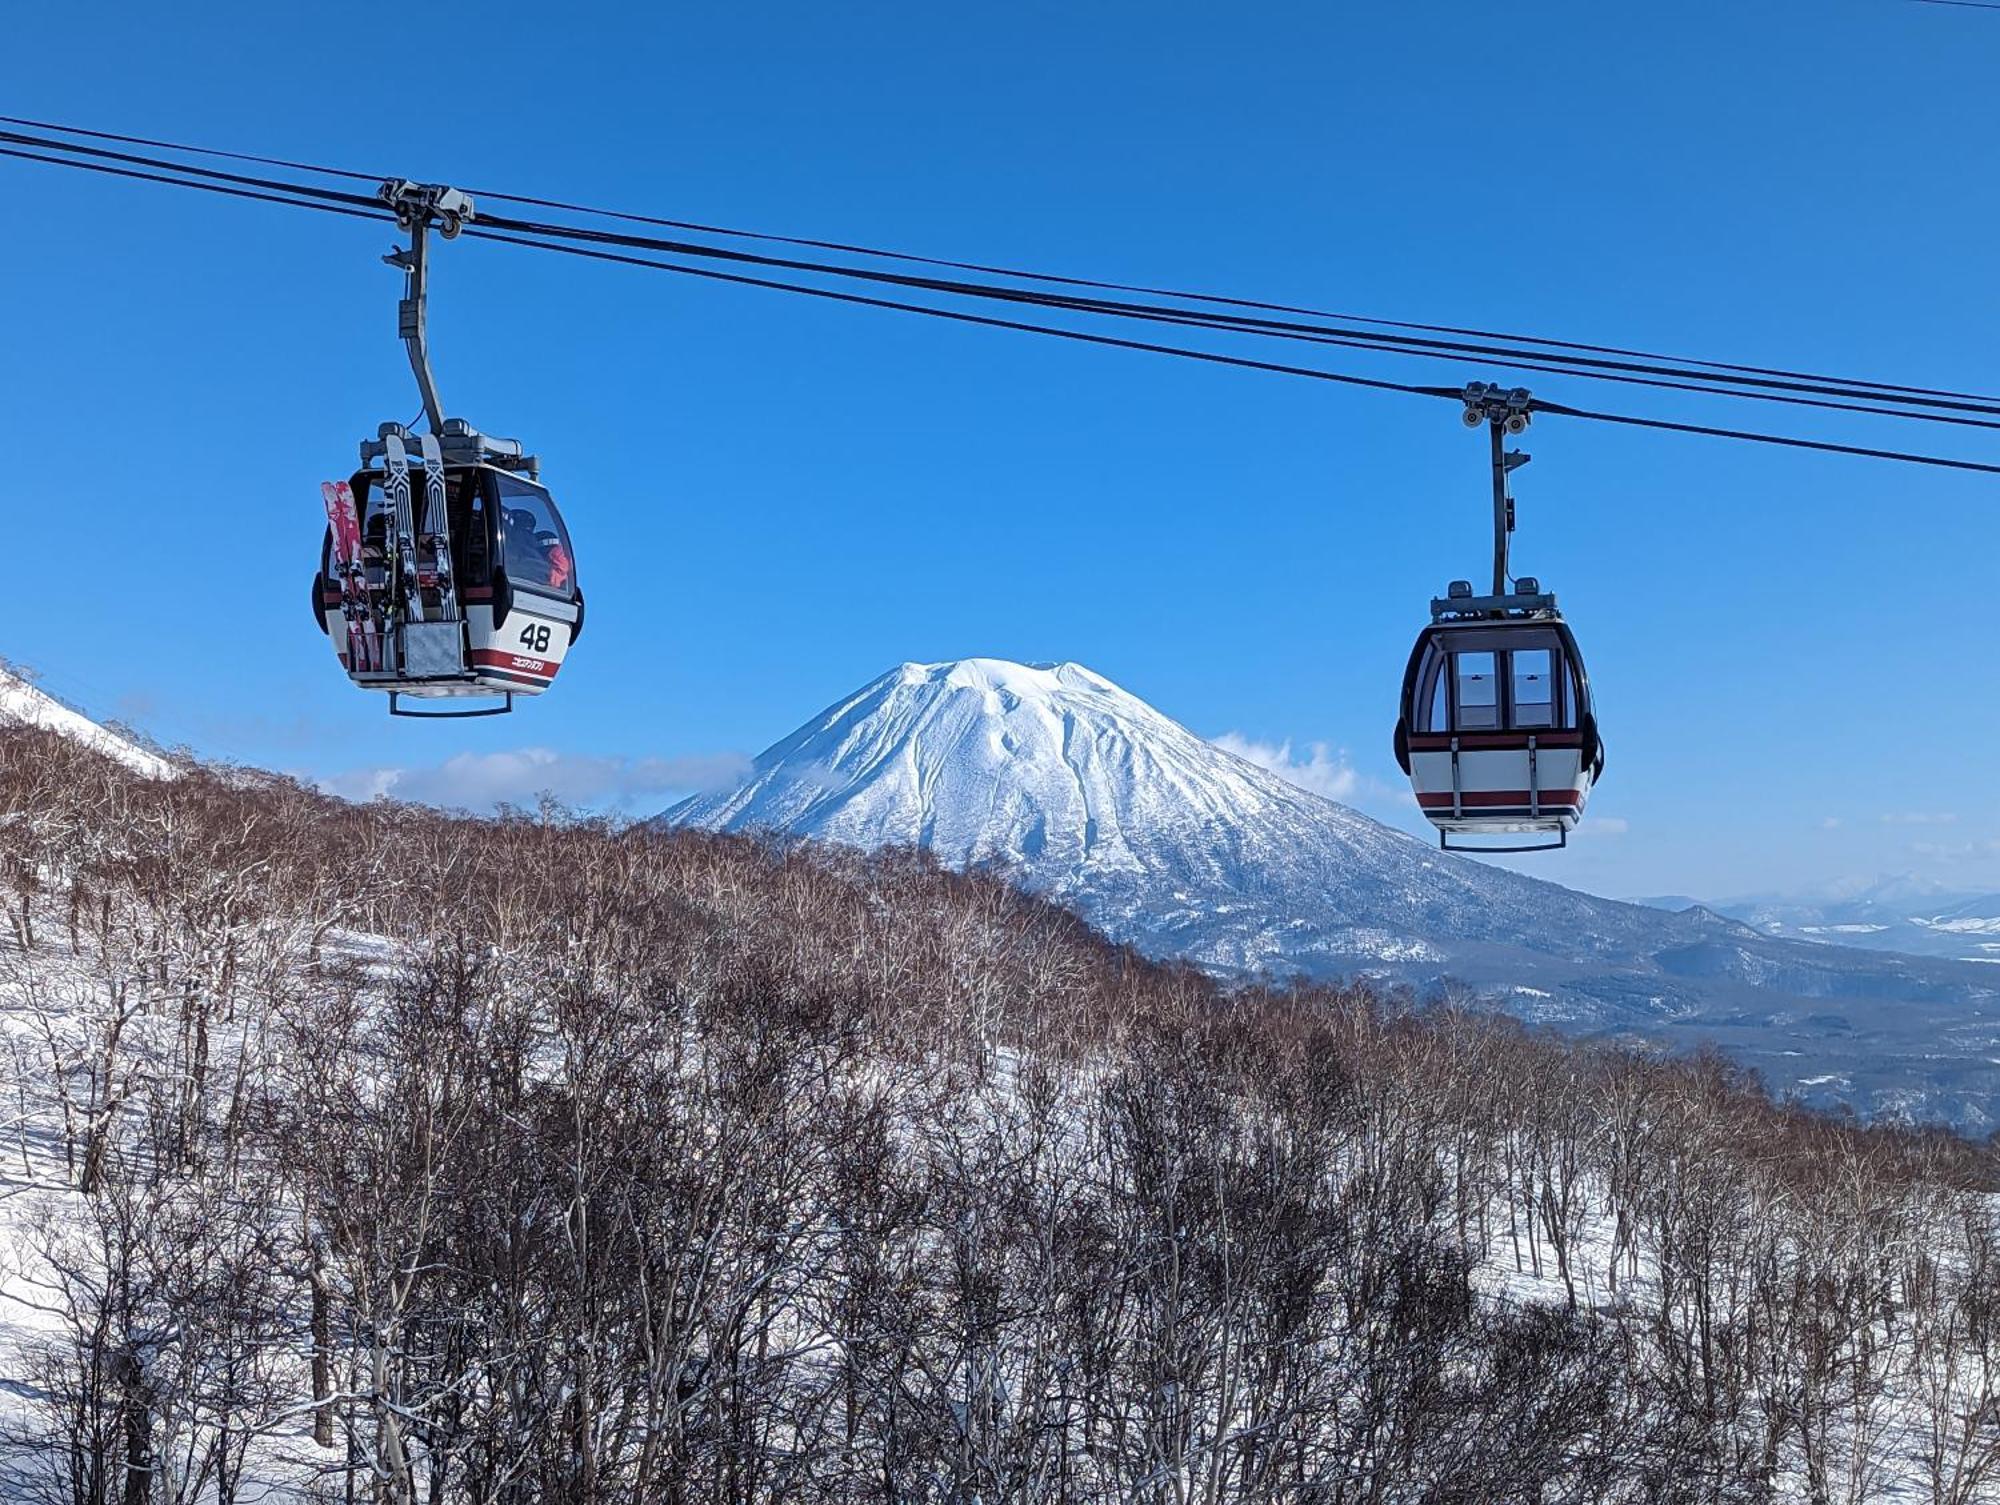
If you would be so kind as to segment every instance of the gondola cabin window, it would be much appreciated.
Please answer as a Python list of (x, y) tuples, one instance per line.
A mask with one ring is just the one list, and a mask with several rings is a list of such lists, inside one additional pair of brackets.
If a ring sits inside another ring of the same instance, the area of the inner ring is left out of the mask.
[(1490, 730), (1498, 728), (1500, 715), (1499, 683), (1496, 674), (1496, 655), (1491, 652), (1461, 652), (1452, 655), (1456, 693), (1456, 730)]
[(384, 583), (387, 559), (394, 530), (393, 510), (389, 505), (384, 491), (373, 482), (373, 477), (365, 475), (356, 477), (354, 491), (360, 511), (364, 563), (369, 584), (377, 587)]
[(1436, 735), (1478, 732), (1561, 730), (1574, 727), (1576, 693), (1567, 655), (1553, 633), (1531, 629), (1452, 629), (1437, 632), (1427, 645), (1416, 685), (1413, 732)]
[(488, 514), (478, 472), (467, 470), (452, 477), (449, 495), (448, 514), (454, 561), (459, 580), (480, 587), (490, 584), (489, 534)]
[[(447, 482), (446, 510), (454, 576), (460, 586), (485, 584), (488, 579), (488, 549), (485, 516), (477, 472), (467, 471), (450, 476)], [(386, 488), (367, 472), (355, 476), (352, 487), (360, 508), (364, 563), (370, 585), (380, 587), (386, 581), (386, 564), (398, 525)], [(421, 537), (426, 501), (419, 475), (411, 499), (412, 526), (419, 569), (429, 571), (437, 565)]]
[(1556, 694), (1550, 649), (1513, 649), (1509, 654), (1512, 716), (1511, 726), (1521, 729), (1549, 728), (1555, 726)]
[(576, 589), (575, 569), (567, 534), (547, 495), (540, 487), (504, 475), (498, 482), (500, 512), (503, 536), (503, 558), (509, 580), (515, 584), (568, 595)]

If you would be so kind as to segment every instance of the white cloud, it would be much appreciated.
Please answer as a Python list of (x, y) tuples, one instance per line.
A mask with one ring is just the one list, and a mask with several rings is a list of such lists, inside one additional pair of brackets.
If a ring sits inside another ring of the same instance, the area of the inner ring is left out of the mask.
[(1282, 777), (1300, 787), (1332, 800), (1348, 800), (1356, 794), (1360, 786), (1360, 776), (1347, 760), (1344, 751), (1336, 751), (1323, 741), (1310, 744), (1304, 759), (1295, 759), (1291, 740), (1276, 744), (1260, 742), (1230, 730), (1210, 740), (1215, 746)]
[(1936, 826), (1954, 824), (1958, 818), (1956, 813), (1935, 813), (1912, 812), (1908, 813), (1884, 813), (1879, 818), (1883, 824), (1903, 826)]
[(1627, 818), (1612, 816), (1586, 816), (1571, 832), (1573, 838), (1619, 837), (1628, 834), (1630, 827)]
[(346, 799), (365, 800), (379, 797), (472, 810), (491, 809), (503, 803), (531, 806), (545, 793), (572, 807), (623, 809), (683, 794), (733, 787), (748, 773), (750, 759), (737, 752), (664, 759), (565, 754), (541, 746), (491, 753), (461, 753), (437, 765), (365, 767), (318, 780), (319, 788)]
[(1819, 825), (1822, 830), (1834, 830), (1842, 827), (1843, 823), (1841, 817), (1827, 816), (1820, 820)]

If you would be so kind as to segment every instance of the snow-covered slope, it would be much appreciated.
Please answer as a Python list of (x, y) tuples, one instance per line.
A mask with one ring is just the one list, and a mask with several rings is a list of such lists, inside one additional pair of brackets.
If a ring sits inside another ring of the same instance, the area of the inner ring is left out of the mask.
[(172, 778), (176, 770), (168, 760), (77, 712), (13, 673), (0, 668), (0, 724), (28, 724), (75, 739), (111, 757), (140, 775), (155, 778)]
[[(863, 846), (918, 844), (952, 867), (992, 863), (1142, 949), (1223, 968), (1325, 977), (1362, 975), (1429, 988), (1454, 980), (1500, 996), (1518, 1013), (1568, 1025), (1719, 1036), (1782, 1082), (1824, 1076), (1834, 1096), (1968, 1103), (1975, 1121), (2000, 1108), (2000, 1069), (1978, 1064), (2000, 1044), (2000, 988), (1990, 969), (1774, 938), (1704, 909), (1677, 914), (1599, 898), (1452, 855), (1300, 788), (1207, 742), (1087, 667), (970, 659), (898, 667), (825, 711), (756, 759), (749, 782), (732, 793), (694, 796), (659, 819), (724, 831), (759, 831)], [(1919, 1049), (1932, 1060), (1919, 1084), (1882, 1065)], [(1959, 1061), (1978, 1079), (1960, 1082)]]

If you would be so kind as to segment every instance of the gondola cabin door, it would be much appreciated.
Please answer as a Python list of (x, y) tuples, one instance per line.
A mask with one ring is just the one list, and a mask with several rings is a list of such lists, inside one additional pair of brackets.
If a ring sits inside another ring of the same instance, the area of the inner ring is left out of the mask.
[(582, 626), (583, 600), (567, 530), (546, 489), (511, 473), (488, 471), (481, 499), (491, 519), (494, 564), (487, 610), (468, 613), (472, 637), (470, 661), (484, 682), (507, 685), (519, 693), (538, 693), (552, 683)]

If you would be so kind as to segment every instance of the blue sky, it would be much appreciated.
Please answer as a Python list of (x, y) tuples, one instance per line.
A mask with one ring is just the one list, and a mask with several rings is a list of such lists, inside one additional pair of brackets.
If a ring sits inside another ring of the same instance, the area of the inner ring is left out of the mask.
[[(1388, 745), (1397, 678), (1428, 597), (1484, 551), (1482, 441), (1442, 405), (837, 307), (461, 241), (440, 252), (431, 315), (447, 408), (536, 448), (573, 524), (592, 625), (554, 692), (510, 719), (436, 727), (396, 723), (343, 681), (305, 605), (319, 529), (316, 482), (349, 470), (358, 437), (417, 406), (395, 331), (387, 228), (4, 162), (0, 499), (13, 541), (0, 647), (65, 695), (206, 754), (374, 787), (525, 795), (540, 785), (642, 811), (714, 778), (892, 663), (976, 654), (1085, 661), (1199, 731), (1288, 752), (1305, 779), (1408, 823)], [(1529, 7), (1288, 5), (250, 6), (17, 8), (0, 68), (0, 111), (697, 219), (1337, 308), (1976, 390), (1999, 387), (1993, 274), (2000, 191), (1990, 157), (2000, 14), (1875, 0), (1629, 7), (1570, 2)], [(1559, 592), (1589, 656), (1611, 757), (1584, 839), (1531, 870), (1598, 891), (1729, 894), (1894, 871), (2000, 888), (1992, 600), (2000, 499), (1995, 480), (1547, 419), (1529, 434), (1515, 563)], [(1557, 400), (2000, 457), (1984, 436), (1540, 380)], [(1506, 378), (1504, 369), (1343, 352), (1329, 365), (1407, 379)]]

